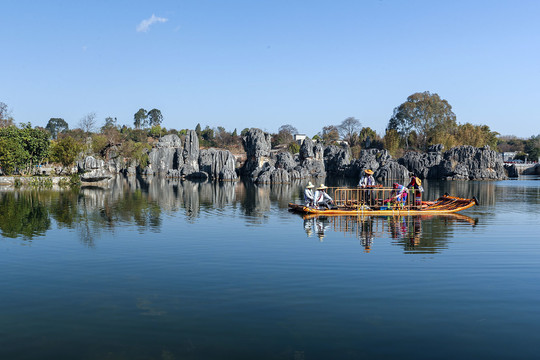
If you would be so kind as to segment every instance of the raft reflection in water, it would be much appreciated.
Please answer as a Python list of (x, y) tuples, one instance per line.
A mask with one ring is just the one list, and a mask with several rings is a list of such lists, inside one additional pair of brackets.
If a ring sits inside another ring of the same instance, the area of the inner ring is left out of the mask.
[(358, 238), (365, 252), (371, 252), (375, 238), (390, 239), (392, 244), (403, 247), (406, 252), (436, 253), (448, 247), (448, 241), (452, 236), (454, 230), (461, 226), (476, 227), (478, 220), (462, 214), (449, 214), (445, 215), (399, 216), (377, 217), (366, 217), (344, 216), (339, 217), (329, 216), (303, 215), (303, 222), (304, 229), (308, 237), (317, 237), (321, 242), (329, 232), (340, 232), (350, 236)]

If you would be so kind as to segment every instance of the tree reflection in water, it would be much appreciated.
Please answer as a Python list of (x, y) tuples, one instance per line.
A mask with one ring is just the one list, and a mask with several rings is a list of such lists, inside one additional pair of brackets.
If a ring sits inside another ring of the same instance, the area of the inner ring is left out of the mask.
[(388, 238), (392, 240), (392, 244), (403, 247), (406, 252), (436, 253), (445, 248), (456, 224), (465, 224), (475, 227), (478, 220), (459, 214), (448, 214), (446, 215), (414, 216), (389, 216), (385, 217), (377, 216), (356, 217), (352, 216), (325, 216), (303, 215), (303, 222), (304, 229), (308, 237), (317, 236), (321, 242), (328, 231), (341, 232), (358, 238), (365, 252), (369, 253), (372, 249), (374, 239), (381, 238)]
[[(59, 228), (76, 229), (82, 242), (88, 246), (94, 246), (95, 239), (104, 231), (113, 232), (120, 226), (133, 225), (143, 231), (160, 232), (163, 225), (163, 214), (173, 214), (177, 217), (183, 215), (185, 221), (193, 222), (202, 217), (212, 217), (227, 213), (229, 217), (240, 215), (247, 225), (260, 226), (268, 222), (271, 215), (290, 219), (290, 214), (285, 210), (289, 202), (301, 201), (303, 188), (308, 181), (298, 181), (288, 184), (254, 184), (248, 181), (228, 182), (196, 182), (160, 177), (118, 176), (111, 183), (108, 189), (85, 187), (77, 191), (54, 191), (50, 190), (28, 191), (9, 191), (0, 193), (0, 230), (3, 236), (29, 239), (44, 235), (54, 223)], [(304, 222), (305, 231), (322, 241), (330, 229), (342, 228), (345, 223), (345, 229), (353, 229), (367, 252), (373, 247), (373, 242), (384, 228), (396, 244), (400, 244), (408, 251), (444, 248), (449, 229), (444, 226), (446, 222), (460, 221), (453, 218), (438, 217), (428, 221), (411, 218), (372, 218), (347, 220), (334, 218), (309, 219)], [(444, 182), (437, 185), (426, 184), (426, 198), (435, 198), (445, 192), (464, 197), (476, 195), (483, 204), (495, 201), (496, 187), (494, 182)], [(325, 182), (319, 178), (316, 182)]]
[(47, 197), (41, 191), (29, 191), (25, 192), (6, 192), (0, 193), (0, 229), (3, 236), (11, 238), (21, 237), (26, 240), (30, 240), (37, 236), (42, 236), (51, 227), (51, 222), (47, 208), (44, 204), (42, 199)]

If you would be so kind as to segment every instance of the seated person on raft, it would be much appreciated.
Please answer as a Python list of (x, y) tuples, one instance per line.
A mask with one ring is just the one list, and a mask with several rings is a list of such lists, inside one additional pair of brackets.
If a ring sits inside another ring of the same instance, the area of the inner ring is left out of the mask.
[(333, 199), (326, 193), (326, 189), (329, 188), (323, 184), (321, 184), (317, 189), (317, 190), (314, 197), (315, 206), (323, 207), (329, 209), (333, 208), (335, 206), (330, 206), (334, 204), (334, 203)]
[(309, 182), (304, 191), (304, 205), (307, 207), (312, 207), (314, 204), (314, 194), (312, 188), (313, 190), (314, 186), (311, 182)]

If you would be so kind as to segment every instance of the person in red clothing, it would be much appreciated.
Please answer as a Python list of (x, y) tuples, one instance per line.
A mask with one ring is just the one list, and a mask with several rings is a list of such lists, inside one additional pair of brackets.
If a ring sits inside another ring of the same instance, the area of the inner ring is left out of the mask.
[(407, 187), (397, 183), (394, 183), (393, 186), (393, 190), (392, 190), (390, 199), (388, 201), (400, 203), (401, 205), (405, 205), (407, 198), (408, 192)]

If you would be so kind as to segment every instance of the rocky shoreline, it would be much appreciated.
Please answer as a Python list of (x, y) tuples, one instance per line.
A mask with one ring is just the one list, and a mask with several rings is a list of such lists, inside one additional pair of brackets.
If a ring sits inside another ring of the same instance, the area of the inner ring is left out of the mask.
[(367, 169), (373, 170), (375, 179), (381, 183), (388, 180), (407, 181), (411, 173), (423, 179), (450, 180), (496, 180), (507, 179), (508, 175), (501, 155), (487, 146), (480, 148), (469, 146), (460, 146), (444, 151), (442, 145), (432, 146), (427, 153), (408, 152), (402, 158), (394, 159), (386, 150), (372, 149), (362, 149), (358, 159), (351, 159), (349, 146), (345, 144), (325, 146), (306, 138), (302, 144), (299, 153), (294, 155), (285, 150), (279, 151), (272, 150), (270, 135), (259, 129), (254, 128), (249, 130), (243, 138), (243, 144), (246, 154), (245, 162), (239, 162), (230, 151), (219, 149), (200, 149), (197, 134), (192, 130), (188, 131), (184, 139), (174, 134), (165, 136), (148, 152), (148, 164), (144, 167), (132, 162), (127, 164), (123, 159), (115, 158), (105, 161), (89, 156), (76, 163), (83, 184), (101, 183), (110, 179), (117, 173), (148, 176), (159, 176), (192, 180), (211, 181), (236, 181), (241, 177), (257, 183), (287, 183), (300, 179), (323, 178), (328, 176), (357, 178)]

